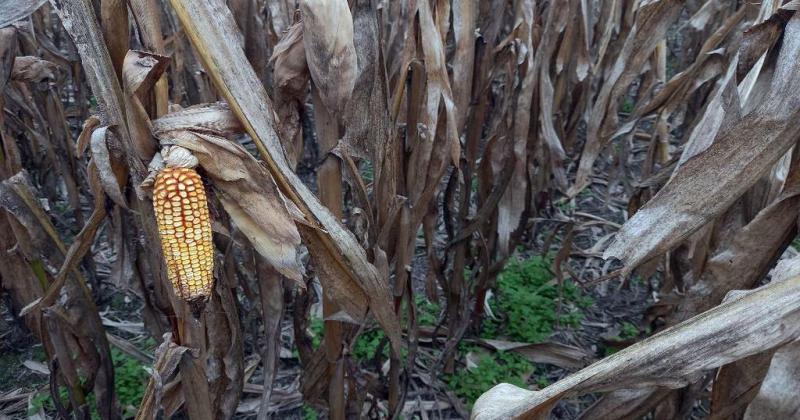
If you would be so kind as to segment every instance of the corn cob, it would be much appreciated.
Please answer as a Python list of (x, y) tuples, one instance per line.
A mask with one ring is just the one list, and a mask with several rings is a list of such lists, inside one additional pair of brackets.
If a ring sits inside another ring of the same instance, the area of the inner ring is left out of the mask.
[(202, 301), (210, 295), (213, 285), (213, 246), (210, 220), (204, 187), (200, 176), (194, 169), (182, 167), (167, 167), (158, 173), (154, 186), (153, 201), (168, 276), (177, 295), (184, 300), (191, 302)]

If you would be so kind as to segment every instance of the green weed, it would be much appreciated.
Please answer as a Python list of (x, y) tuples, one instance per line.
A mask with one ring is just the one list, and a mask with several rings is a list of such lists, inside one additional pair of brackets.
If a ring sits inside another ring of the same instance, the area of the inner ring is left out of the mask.
[(625, 98), (625, 100), (621, 103), (620, 108), (620, 112), (629, 114), (633, 112), (634, 108), (634, 101), (630, 98)]
[(539, 389), (543, 389), (550, 385), (550, 381), (544, 376), (539, 376), (541, 377), (537, 378), (536, 383), (539, 388)]
[[(383, 331), (379, 329), (374, 329), (362, 333), (362, 334), (357, 337), (352, 349), (352, 353), (356, 359), (364, 361), (372, 360), (375, 356), (382, 342), (385, 338), (385, 335)], [(383, 357), (389, 357), (389, 352), (388, 345), (383, 345)]]
[[(584, 316), (580, 309), (592, 305), (593, 301), (590, 297), (584, 296), (576, 285), (568, 280), (564, 280), (559, 297), (559, 286), (550, 270), (552, 259), (536, 256), (523, 261), (513, 259), (498, 277), (495, 297), (490, 304), (494, 313), (504, 317), (506, 321), (503, 325), (494, 320), (487, 320), (480, 335), (485, 338), (495, 338), (499, 335), (504, 335), (513, 340), (534, 343), (544, 341), (551, 335), (556, 324), (577, 328)], [(562, 306), (559, 312), (559, 298)]]
[(324, 332), (324, 321), (320, 318), (312, 317), (309, 321), (308, 329), (311, 336), (312, 344), (313, 349), (317, 349), (319, 346), (321, 344)]
[[(373, 359), (381, 343), (386, 337), (384, 332), (379, 328), (365, 330), (355, 341), (352, 352), (355, 358), (359, 360), (366, 361)], [(416, 296), (415, 301), (417, 308), (417, 317), (419, 325), (426, 326), (436, 326), (441, 311), (441, 307), (438, 302), (430, 302), (422, 296)], [(312, 339), (312, 348), (317, 349), (321, 343), (324, 335), (324, 321), (320, 318), (312, 317), (309, 322), (308, 329)], [(385, 358), (389, 358), (389, 346), (385, 345), (382, 353)], [(403, 350), (403, 357), (405, 357), (405, 350)], [(403, 310), (403, 314), (407, 313)]]
[(791, 244), (795, 249), (796, 250), (800, 251), (800, 236), (797, 236), (791, 243)]
[(486, 355), (480, 358), (476, 367), (469, 369), (459, 369), (455, 374), (447, 376), (447, 382), (450, 388), (461, 398), (467, 401), (470, 408), (478, 397), (495, 385), (503, 382), (526, 388), (526, 378), (536, 370), (533, 364), (523, 357), (513, 352), (498, 352), (493, 355)]
[(415, 301), (417, 309), (417, 316), (418, 324), (422, 326), (434, 326), (438, 323), (441, 310), (441, 305), (437, 302), (430, 302), (424, 297), (419, 295), (415, 297)]
[(364, 160), (360, 171), (361, 173), (361, 177), (364, 183), (368, 185), (374, 181), (374, 172), (372, 164), (369, 160)]
[(635, 325), (627, 321), (622, 323), (620, 334), (620, 338), (624, 340), (634, 339), (639, 336), (639, 329)]
[(575, 200), (574, 199), (566, 200), (567, 199), (556, 202), (555, 205), (561, 212), (566, 213), (571, 213), (576, 210), (577, 206), (577, 204)]
[(304, 404), (302, 407), (302, 415), (304, 420), (317, 420), (319, 417), (317, 410), (312, 407), (308, 405)]
[[(638, 327), (632, 323), (624, 320), (620, 327), (620, 332), (616, 338), (617, 340), (621, 341), (632, 340), (637, 338), (644, 332), (645, 336), (649, 336), (652, 332), (649, 326), (643, 331), (640, 331)], [(609, 356), (619, 351), (620, 349), (612, 345), (604, 348), (604, 356)]]

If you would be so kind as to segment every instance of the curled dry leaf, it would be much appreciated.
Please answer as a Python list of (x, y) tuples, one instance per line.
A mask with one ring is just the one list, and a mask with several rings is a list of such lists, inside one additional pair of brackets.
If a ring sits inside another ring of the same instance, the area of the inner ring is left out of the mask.
[(554, 342), (536, 343), (511, 342), (509, 341), (489, 339), (483, 339), (479, 342), (499, 351), (514, 351), (529, 360), (536, 363), (547, 363), (567, 369), (573, 369), (585, 366), (587, 361), (591, 360), (591, 355), (582, 349), (572, 346)]
[[(296, 259), (296, 248), (300, 243), (300, 236), (288, 209), (271, 176), (244, 148), (222, 137), (208, 133), (229, 133), (232, 128), (226, 115), (231, 115), (224, 107), (214, 105), (206, 109), (198, 107), (185, 110), (175, 114), (170, 114), (154, 122), (154, 135), (160, 139), (191, 151), (212, 181), (218, 197), (238, 228), (245, 234), (259, 254), (266, 258), (280, 273), (291, 279), (301, 283), (303, 270)], [(203, 115), (211, 118), (203, 120)]]
[(196, 168), (199, 164), (198, 160), (189, 150), (179, 146), (167, 146), (163, 151), (161, 155), (165, 165), (171, 167)]
[(10, 79), (13, 68), (18, 47), (18, 41), (17, 30), (12, 27), (7, 28), (0, 28), (0, 91), (5, 91), (6, 86)]
[(727, 418), (736, 417), (733, 413), (743, 413), (756, 396), (769, 369), (770, 363), (777, 349), (769, 349), (769, 350), (732, 362), (720, 368), (715, 375), (711, 399), (711, 406), (712, 418)]
[(127, 183), (127, 169), (121, 159), (121, 153), (118, 147), (109, 147), (109, 141), (113, 144), (117, 143), (114, 132), (109, 127), (105, 126), (93, 131), (91, 135), (90, 146), (92, 154), (92, 159), (98, 171), (99, 178), (104, 191), (112, 201), (123, 208), (127, 208), (127, 204), (122, 190)]
[(718, 82), (717, 86), (710, 96), (709, 103), (705, 113), (699, 118), (697, 123), (690, 132), (685, 144), (683, 152), (677, 164), (676, 169), (685, 162), (708, 148), (713, 141), (720, 128), (726, 120), (733, 121), (741, 117), (741, 105), (734, 73), (737, 60), (734, 58), (727, 71)]
[(248, 0), (232, 0), (227, 3), (238, 26), (242, 32), (245, 52), (249, 61), (257, 74), (266, 83), (265, 79), (269, 56), (269, 48), (275, 44), (274, 32), (269, 31), (271, 28), (269, 16), (264, 10), (264, 2), (255, 2)]
[[(697, 56), (697, 58), (688, 68), (672, 77), (649, 101), (642, 101), (636, 108), (626, 123), (617, 130), (612, 137), (628, 133), (632, 130), (643, 116), (653, 113), (660, 109), (664, 111), (660, 118), (667, 118), (697, 89), (701, 88), (704, 83), (717, 77), (724, 72), (724, 66), (720, 62), (727, 61), (724, 48), (718, 49), (720, 43), (734, 31), (744, 18), (748, 7), (742, 5), (737, 12), (727, 19), (713, 35), (706, 40)], [(703, 116), (708, 124), (708, 115), (725, 115), (715, 113), (714, 109), (719, 109), (719, 104), (707, 106), (707, 111)], [(693, 131), (696, 132), (701, 131), (696, 126)], [(737, 55), (730, 60), (737, 61)], [(714, 138), (711, 134), (709, 141)], [(725, 77), (730, 80), (730, 75)], [(736, 79), (741, 80), (741, 76)], [(724, 86), (724, 82), (719, 84)]]
[(628, 418), (640, 418), (647, 415), (654, 405), (662, 401), (669, 393), (675, 391), (665, 388), (657, 388), (653, 389), (643, 388), (635, 389), (622, 389), (613, 391), (606, 394), (585, 411), (581, 413), (581, 420), (598, 420)]
[(241, 133), (244, 128), (225, 102), (192, 106), (166, 115), (153, 122), (153, 134), (162, 141), (170, 139), (172, 132), (189, 131), (197, 133), (203, 133), (215, 136), (228, 137)]
[[(408, 173), (408, 197), (414, 204), (411, 226), (418, 226), (427, 212), (428, 204), (439, 189), (439, 183), (450, 164), (458, 165), (461, 149), (458, 135), (455, 105), (446, 66), (445, 48), (442, 39), (442, 34), (437, 31), (431, 3), (426, 0), (420, 0), (417, 4), (417, 12), (409, 15), (411, 24), (417, 16), (420, 22), (417, 36), (420, 41), (424, 66), (417, 62), (419, 68), (414, 71), (424, 71), (424, 77), (417, 78), (421, 86), (414, 87), (421, 95), (417, 98), (418, 114), (414, 116), (417, 124), (415, 146), (410, 158)], [(409, 37), (409, 42), (415, 42), (413, 37)], [(414, 120), (409, 120), (408, 124), (412, 124)]]
[(518, 83), (518, 88), (521, 93), (517, 98), (514, 107), (512, 131), (514, 163), (511, 181), (518, 188), (506, 188), (500, 200), (497, 210), (497, 223), (498, 245), (499, 252), (505, 255), (509, 254), (509, 246), (511, 234), (517, 229), (526, 206), (527, 162), (528, 142), (532, 111), (532, 104), (538, 74), (535, 65), (533, 53), (533, 33), (534, 5), (532, 1), (518, 2), (516, 9), (516, 26), (514, 32), (516, 39), (519, 44), (517, 60), (518, 65), (526, 67), (527, 71)]
[(787, 178), (783, 191), (748, 223), (739, 229), (731, 238), (727, 246), (721, 247), (709, 257), (702, 275), (689, 287), (685, 290), (685, 296), (669, 319), (681, 320), (708, 309), (719, 303), (729, 290), (753, 288), (767, 274), (769, 268), (785, 249), (786, 243), (790, 240), (793, 228), (797, 223), (797, 215), (800, 210), (800, 166), (796, 161)]
[(723, 3), (720, 1), (708, 1), (701, 7), (694, 14), (689, 20), (687, 24), (691, 29), (698, 31), (705, 29), (708, 24), (713, 21), (714, 16), (724, 7)]
[(123, 65), (124, 60), (129, 49), (130, 38), (127, 1), (121, 0), (102, 0), (100, 3), (100, 11), (99, 16), (103, 38), (111, 58), (113, 66), (118, 78), (122, 79)]
[(75, 153), (75, 158), (81, 158), (86, 152), (90, 145), (91, 134), (99, 127), (101, 123), (99, 118), (95, 116), (89, 116), (84, 123), (80, 134), (76, 142)]
[(11, 79), (16, 81), (40, 83), (46, 81), (53, 81), (57, 79), (58, 66), (52, 62), (33, 56), (19, 56), (15, 58), (11, 74)]
[[(61, 289), (70, 274), (81, 282), (82, 276), (76, 267), (93, 243), (96, 232), (105, 217), (105, 197), (101, 192), (96, 197), (94, 210), (90, 219), (77, 236), (69, 248), (62, 242), (56, 229), (40, 204), (38, 191), (31, 182), (27, 172), (23, 171), (0, 183), (0, 208), (4, 208), (19, 223), (11, 223), (12, 232), (17, 238), (17, 243), (30, 261), (40, 259), (48, 271), (56, 276), (49, 284), (45, 296), (30, 303), (19, 313), (23, 317), (35, 309), (52, 305), (60, 295)], [(48, 273), (41, 273), (41, 276), (46, 277)]]
[[(164, 55), (167, 53), (165, 45), (164, 36), (161, 26), (161, 18), (160, 3), (152, 0), (132, 0), (128, 2), (134, 20), (138, 28), (137, 32), (140, 37), (145, 50), (158, 54)], [(169, 83), (166, 76), (162, 75), (155, 84), (153, 95), (155, 98), (155, 112), (154, 116), (159, 117), (165, 114), (167, 111), (169, 99)], [(123, 73), (125, 71), (123, 63)]]
[(144, 104), (151, 104), (150, 94), (169, 63), (168, 57), (140, 51), (128, 51), (122, 66), (122, 80), (127, 110), (126, 117), (134, 147), (140, 159), (145, 162), (149, 161), (157, 151), (157, 143), (151, 135), (150, 120), (148, 112)]
[[(453, 95), (448, 76), (444, 43), (440, 39), (445, 35), (435, 32), (430, 2), (426, 0), (418, 1), (418, 10), (420, 23), (420, 36), (425, 64), (425, 68), (427, 79), (425, 109), (426, 115), (419, 120), (429, 129), (429, 139), (433, 140), (437, 136), (435, 132), (438, 126), (439, 110), (443, 106), (446, 119), (444, 123), (445, 131), (444, 138), (448, 147), (445, 153), (449, 152), (450, 162), (457, 166), (461, 150), (458, 135), (455, 104), (453, 99)], [(440, 161), (446, 162), (445, 158)]]
[(270, 61), (273, 65), (273, 77), (275, 88), (274, 98), (277, 117), (277, 125), (287, 158), (294, 169), (303, 154), (303, 144), (302, 125), (300, 119), (300, 110), (305, 99), (310, 77), (303, 40), (303, 22), (295, 22), (284, 34), (274, 49)]
[(671, 388), (680, 388), (694, 381), (701, 372), (718, 367), (739, 359), (791, 342), (800, 336), (800, 277), (780, 278), (761, 288), (735, 299), (726, 302), (704, 313), (631, 346), (576, 373), (540, 391), (528, 391), (509, 384), (497, 385), (479, 398), (474, 404), (472, 419), (492, 419), (521, 417), (545, 420), (555, 403), (562, 398), (597, 391), (608, 391), (625, 388), (661, 386)]
[(310, 76), (303, 39), (303, 22), (301, 21), (292, 25), (283, 35), (274, 49), (270, 62), (274, 68), (274, 82), (275, 88), (294, 96), (304, 95), (306, 90), (308, 81)]
[(156, 350), (155, 354), (156, 360), (152, 369), (149, 370), (151, 377), (145, 390), (136, 419), (152, 419), (157, 418), (161, 407), (166, 407), (178, 405), (183, 402), (181, 401), (177, 404), (170, 404), (162, 400), (175, 397), (182, 397), (182, 393), (167, 393), (169, 380), (177, 373), (178, 366), (186, 353), (191, 350), (187, 347), (181, 346), (175, 343), (172, 338), (170, 333), (166, 333), (163, 341)]
[(312, 80), (319, 91), (324, 105), (331, 111), (343, 110), (353, 90), (356, 78), (357, 62), (353, 36), (353, 20), (347, 0), (302, 0), (300, 5), (303, 21), (303, 41), (306, 57)]
[(478, 21), (478, 0), (461, 0), (454, 3), (452, 11), (454, 36), (456, 45), (453, 67), (451, 85), (460, 87), (454, 93), (455, 108), (458, 112), (458, 129), (463, 128), (469, 114), (468, 110), (472, 85), (474, 62), (475, 58), (476, 32)]
[(319, 273), (319, 277), (323, 286), (323, 293), (338, 305), (341, 309), (340, 313), (334, 315), (331, 319), (353, 323), (363, 323), (365, 319), (370, 300), (367, 294), (355, 282), (345, 281), (330, 284), (337, 279), (346, 279), (349, 275), (337, 257), (330, 252), (314, 233), (313, 229), (304, 225), (298, 225), (304, 243), (308, 249), (314, 267)]
[(56, 273), (62, 262), (61, 256), (66, 252), (66, 248), (60, 247), (52, 239), (58, 235), (40, 204), (37, 190), (31, 182), (28, 172), (24, 170), (0, 182), (0, 207), (8, 213), (12, 232), (18, 239), (16, 245), (24, 256), (30, 259), (40, 259), (48, 273)]
[(774, 44), (781, 36), (787, 23), (795, 13), (800, 2), (794, 0), (781, 7), (773, 14), (763, 22), (753, 26), (744, 32), (739, 48), (739, 61), (736, 74), (738, 80), (743, 80), (747, 73), (754, 65)]
[(385, 154), (391, 151), (390, 145), (394, 133), (388, 110), (388, 88), (380, 43), (376, 16), (374, 11), (370, 5), (360, 1), (353, 9), (356, 42), (360, 46), (357, 52), (358, 62), (358, 75), (352, 97), (345, 112), (345, 135), (333, 151), (342, 148), (349, 149), (341, 153), (367, 158), (374, 164), (374, 179), (377, 185), (382, 185), (382, 176)]
[[(554, 114), (555, 99), (554, 82), (550, 77), (551, 59), (556, 53), (555, 47), (558, 39), (563, 31), (571, 11), (568, 3), (562, 7), (553, 7), (549, 8), (547, 17), (548, 23), (544, 30), (535, 53), (533, 68), (529, 68), (528, 71), (538, 73), (538, 80), (540, 133), (549, 152), (551, 170), (557, 187), (562, 190), (566, 189), (567, 183), (564, 165), (566, 155), (555, 127)], [(576, 3), (572, 3), (573, 8)]]
[(141, 97), (151, 91), (160, 77), (166, 69), (169, 64), (169, 57), (144, 51), (129, 50), (126, 55), (123, 66), (123, 86), (126, 93), (130, 95), (133, 94)]

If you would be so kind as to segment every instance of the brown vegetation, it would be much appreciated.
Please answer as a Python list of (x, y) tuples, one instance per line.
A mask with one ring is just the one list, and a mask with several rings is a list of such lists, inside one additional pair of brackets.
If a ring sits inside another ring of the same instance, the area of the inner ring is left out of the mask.
[[(27, 364), (47, 374), (51, 407), (34, 406), (38, 392), (0, 388), (0, 414), (107, 419), (185, 416), (192, 419), (299, 415), (313, 407), (331, 418), (792, 418), (800, 403), (783, 389), (800, 389), (800, 263), (792, 246), (800, 208), (800, 1), (763, 0), (0, 0), (0, 291), (10, 317), (20, 321), (44, 350), (44, 364)], [(581, 322), (561, 316), (577, 304), (579, 289), (602, 298), (640, 287), (639, 303), (648, 309), (631, 316), (652, 332), (615, 340), (624, 349), (594, 362), (599, 337), (550, 340), (551, 325), (538, 332), (547, 340), (485, 335), (485, 324), (534, 323), (529, 314), (495, 316), (491, 302), (513, 300), (499, 287), (505, 268), (519, 247), (523, 255), (541, 254), (550, 276), (536, 287), (557, 290), (547, 301), (555, 338)], [(529, 372), (518, 385), (498, 384), (471, 404), (445, 382), (463, 370), (478, 369), (478, 349), (464, 355), (466, 344), (562, 369), (552, 375), (559, 381), (536, 390)], [(144, 393), (132, 404), (119, 383), (118, 351), (151, 367)], [(134, 322), (109, 320), (105, 308), (113, 295), (135, 296)], [(150, 337), (158, 344), (153, 356), (134, 345), (131, 336)], [(359, 342), (375, 331), (369, 357), (360, 357)], [(442, 305), (429, 326), (419, 305)], [(324, 328), (313, 337), (312, 307), (319, 308)], [(294, 361), (289, 374), (281, 375), (282, 358)], [(631, 278), (645, 278), (648, 285), (631, 286)]]

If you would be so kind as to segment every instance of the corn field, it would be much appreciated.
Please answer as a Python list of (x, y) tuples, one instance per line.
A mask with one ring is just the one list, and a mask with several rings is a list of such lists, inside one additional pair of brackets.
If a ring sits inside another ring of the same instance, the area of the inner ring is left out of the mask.
[(352, 419), (800, 419), (800, 150), (800, 0), (0, 0), (0, 419), (69, 419)]

